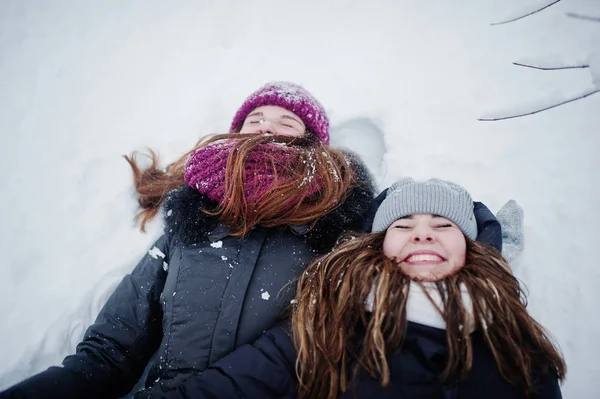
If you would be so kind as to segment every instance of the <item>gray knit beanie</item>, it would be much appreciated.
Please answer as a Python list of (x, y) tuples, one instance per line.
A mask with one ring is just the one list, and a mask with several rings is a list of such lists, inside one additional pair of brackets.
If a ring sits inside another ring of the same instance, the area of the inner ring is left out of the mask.
[(424, 182), (416, 182), (411, 178), (404, 178), (392, 185), (388, 190), (386, 197), (377, 210), (373, 221), (372, 232), (381, 232), (386, 230), (392, 223), (400, 218), (415, 214), (434, 214), (447, 218), (456, 224), (467, 237), (474, 240), (477, 236), (477, 226), (474, 214), (474, 206), (471, 196), (463, 187), (447, 181), (436, 179), (430, 179)]

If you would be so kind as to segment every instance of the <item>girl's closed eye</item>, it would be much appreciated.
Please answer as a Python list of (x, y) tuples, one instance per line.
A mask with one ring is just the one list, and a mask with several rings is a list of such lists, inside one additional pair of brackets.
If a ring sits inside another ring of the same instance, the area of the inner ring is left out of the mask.
[(403, 225), (395, 225), (394, 228), (403, 229), (409, 229), (410, 227), (411, 226)]
[(439, 224), (434, 227), (438, 228), (448, 228), (453, 227), (453, 225), (449, 223), (441, 223), (443, 224)]

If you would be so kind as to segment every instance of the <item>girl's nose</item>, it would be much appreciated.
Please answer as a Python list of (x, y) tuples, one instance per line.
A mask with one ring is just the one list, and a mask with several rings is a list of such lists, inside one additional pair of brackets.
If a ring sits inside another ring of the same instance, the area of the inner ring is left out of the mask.
[(429, 229), (416, 229), (412, 238), (413, 243), (433, 243), (435, 240), (434, 235), (433, 235), (431, 230)]
[(271, 120), (265, 119), (261, 119), (259, 129), (258, 127), (258, 132), (264, 134), (268, 133), (271, 134), (276, 134), (275, 124), (270, 121)]

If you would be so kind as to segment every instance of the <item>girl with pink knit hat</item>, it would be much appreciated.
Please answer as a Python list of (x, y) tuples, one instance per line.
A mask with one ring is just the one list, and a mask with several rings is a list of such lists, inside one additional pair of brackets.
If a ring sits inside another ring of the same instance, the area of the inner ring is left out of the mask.
[(200, 371), (241, 345), (252, 342), (273, 325), (294, 296), (295, 281), (312, 259), (330, 250), (342, 232), (361, 229), (373, 198), (372, 184), (366, 168), (356, 157), (329, 147), (329, 121), (322, 105), (300, 85), (287, 82), (272, 82), (260, 88), (246, 99), (234, 116), (229, 133), (204, 138), (190, 151), (163, 170), (155, 153), (151, 153), (152, 165), (145, 170), (140, 167), (134, 153), (126, 159), (131, 166), (141, 209), (136, 218), (142, 229), (161, 209), (164, 213), (164, 233), (115, 290), (73, 354), (65, 358), (60, 367), (51, 367), (0, 394), (0, 398), (116, 398), (129, 394), (141, 377), (146, 388), (159, 385), (164, 391), (176, 386), (189, 376)]

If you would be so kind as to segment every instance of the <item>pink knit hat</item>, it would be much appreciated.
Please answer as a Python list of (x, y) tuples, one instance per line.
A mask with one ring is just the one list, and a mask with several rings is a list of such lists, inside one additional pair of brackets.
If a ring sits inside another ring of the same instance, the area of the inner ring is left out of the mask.
[(245, 101), (237, 112), (233, 119), (231, 126), (230, 131), (235, 131), (241, 128), (246, 117), (255, 109), (261, 106), (272, 105), (284, 108), (300, 117), (306, 126), (314, 135), (317, 139), (326, 144), (329, 144), (329, 121), (322, 105), (307, 91), (301, 86), (290, 82), (278, 81), (268, 83), (250, 95)]

